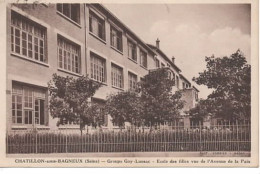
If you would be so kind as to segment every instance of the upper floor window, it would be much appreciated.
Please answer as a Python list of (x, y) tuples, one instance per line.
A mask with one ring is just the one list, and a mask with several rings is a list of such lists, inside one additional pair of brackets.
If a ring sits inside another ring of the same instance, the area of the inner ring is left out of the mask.
[(134, 74), (129, 72), (128, 75), (128, 82), (129, 86), (128, 84), (130, 90), (132, 90), (136, 89), (137, 85), (137, 75)]
[(63, 3), (65, 4), (57, 4), (57, 10), (64, 15), (73, 21), (79, 24), (80, 24), (80, 4), (69, 4)]
[(112, 86), (115, 87), (119, 88), (123, 88), (123, 68), (120, 67), (114, 64), (112, 64), (111, 69), (111, 76)]
[(121, 32), (117, 30), (113, 27), (111, 26), (110, 30), (111, 42), (111, 46), (112, 46), (118, 50), (122, 52), (122, 32)]
[(176, 85), (178, 89), (179, 87), (179, 78), (180, 77), (176, 76)]
[(168, 78), (171, 79), (172, 79), (172, 73), (169, 69), (168, 71)]
[(12, 123), (17, 124), (39, 125), (44, 125), (46, 121), (45, 115), (46, 111), (46, 107), (45, 103), (46, 97), (46, 91), (41, 89), (30, 87), (29, 86), (13, 84), (12, 91)]
[(60, 68), (76, 73), (80, 73), (80, 47), (72, 42), (67, 40), (64, 38), (60, 36), (58, 36), (58, 62), (59, 68)]
[(172, 79), (174, 82), (174, 87), (176, 85), (176, 81), (174, 80), (176, 80), (175, 75), (175, 74), (176, 73), (172, 72), (173, 79)]
[(91, 33), (92, 33), (99, 38), (103, 40), (105, 40), (105, 21), (99, 17), (99, 16), (94, 13), (95, 12), (90, 11), (89, 16), (89, 29)]
[(198, 101), (198, 92), (195, 92), (195, 100)]
[(147, 68), (147, 56), (146, 52), (145, 52), (141, 50), (140, 51), (140, 63), (143, 67)]
[(128, 39), (127, 45), (128, 43), (128, 58), (129, 58), (135, 61), (136, 62), (137, 61), (136, 48), (136, 44), (135, 44), (129, 40)]
[(181, 84), (183, 85), (183, 89), (187, 88), (186, 87), (184, 82)]
[(11, 49), (12, 53), (18, 54), (26, 57), (33, 60), (45, 63), (47, 63), (46, 48), (46, 28), (45, 28), (14, 12), (12, 12), (11, 15)]
[(161, 66), (162, 68), (165, 67), (165, 64), (161, 63)]
[(93, 53), (90, 54), (91, 74), (91, 78), (99, 82), (105, 83), (106, 81), (105, 74), (106, 76), (106, 68), (105, 63), (106, 65), (105, 59), (102, 58)]
[(155, 59), (155, 64), (156, 68), (159, 68), (160, 67), (160, 63), (158, 59), (156, 57)]

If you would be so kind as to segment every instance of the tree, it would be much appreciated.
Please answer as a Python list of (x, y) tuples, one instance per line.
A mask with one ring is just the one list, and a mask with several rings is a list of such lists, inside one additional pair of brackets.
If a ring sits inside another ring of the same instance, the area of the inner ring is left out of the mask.
[(192, 116), (195, 120), (203, 120), (201, 119), (208, 117), (206, 116), (211, 116), (211, 113), (215, 107), (214, 103), (210, 100), (205, 100), (201, 99), (196, 105), (195, 107), (190, 109), (187, 113)]
[(181, 92), (172, 93), (172, 88), (174, 84), (173, 79), (169, 78), (169, 71), (166, 67), (149, 72), (137, 86), (137, 90), (133, 91), (120, 92), (109, 97), (106, 104), (107, 111), (111, 116), (113, 118), (113, 122), (119, 124), (119, 126), (123, 126), (125, 122), (129, 122), (134, 125), (139, 126), (148, 126), (151, 128), (157, 124), (162, 124), (165, 122), (170, 122), (177, 118), (180, 114), (179, 110), (183, 107), (183, 102), (180, 100), (181, 96)]
[(52, 80), (48, 83), (48, 87), (50, 94), (50, 104), (49, 106), (50, 112), (53, 118), (59, 118), (57, 125), (61, 125), (66, 124), (69, 122), (74, 122), (79, 123), (81, 134), (86, 124), (87, 125), (97, 125), (97, 123), (100, 119), (101, 116), (97, 105), (92, 104), (89, 100), (95, 93), (99, 88), (101, 84), (93, 81), (86, 77), (82, 76), (78, 78), (57, 76), (59, 75), (54, 74)]
[(214, 56), (205, 58), (207, 65), (207, 69), (203, 72), (199, 73), (199, 77), (192, 79), (199, 85), (205, 85), (209, 88), (215, 89), (208, 97), (204, 103), (204, 107), (206, 107), (208, 112), (212, 114), (212, 116), (223, 119), (233, 121), (237, 120), (250, 119), (251, 115), (251, 66), (247, 62), (245, 56), (239, 50), (233, 54), (229, 57), (215, 58)]
[(118, 92), (120, 93), (110, 95), (106, 103), (106, 109), (107, 113), (111, 115), (113, 123), (116, 123), (120, 127), (124, 126), (124, 123), (127, 122), (131, 123), (132, 125), (136, 125), (140, 124), (141, 120), (142, 102), (141, 104), (140, 98), (136, 92), (132, 91), (127, 91), (123, 92)]
[(162, 68), (154, 71), (150, 71), (146, 76), (144, 76), (143, 80), (140, 84), (141, 102), (143, 105), (142, 115), (144, 122), (145, 126), (154, 126), (157, 124), (162, 124), (165, 122), (170, 122), (177, 118), (180, 114), (179, 110), (183, 108), (183, 101), (181, 101), (181, 93), (177, 91), (177, 92), (173, 93), (172, 88), (176, 82), (169, 77), (169, 68)]

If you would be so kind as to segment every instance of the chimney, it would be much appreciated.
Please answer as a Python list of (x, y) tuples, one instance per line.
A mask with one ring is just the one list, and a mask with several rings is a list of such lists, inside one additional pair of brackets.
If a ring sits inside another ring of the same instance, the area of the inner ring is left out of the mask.
[(156, 47), (159, 49), (160, 40), (157, 38), (156, 43)]
[(176, 57), (172, 56), (172, 62), (175, 63), (175, 58)]

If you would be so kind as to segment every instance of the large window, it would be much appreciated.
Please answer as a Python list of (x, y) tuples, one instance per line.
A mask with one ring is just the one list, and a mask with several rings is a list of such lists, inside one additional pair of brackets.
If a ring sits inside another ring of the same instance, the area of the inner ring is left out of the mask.
[(58, 60), (59, 68), (76, 73), (80, 73), (80, 47), (77, 45), (71, 42), (60, 36), (58, 36)]
[(111, 42), (111, 46), (112, 46), (118, 50), (122, 52), (122, 33), (114, 28), (114, 27), (111, 26), (110, 30)]
[(97, 81), (102, 82), (106, 82), (106, 78), (105, 77), (106, 73), (106, 69), (105, 64), (106, 64), (105, 59), (102, 58), (93, 53), (90, 54), (91, 71), (91, 78)]
[(130, 90), (132, 90), (136, 89), (137, 85), (137, 75), (134, 74), (129, 72), (128, 75), (128, 82), (129, 86), (128, 84)]
[(112, 64), (111, 70), (111, 74), (112, 86), (115, 87), (119, 88), (123, 88), (123, 69), (120, 67), (114, 64)]
[(91, 33), (92, 33), (99, 38), (103, 40), (105, 40), (105, 24), (104, 20), (99, 17), (99, 16), (94, 13), (95, 12), (90, 11), (89, 16), (89, 29)]
[(12, 93), (12, 122), (15, 124), (39, 125), (44, 125), (45, 123), (45, 109), (46, 91), (41, 89), (29, 87), (23, 85), (13, 84)]
[(63, 3), (65, 4), (57, 4), (57, 10), (64, 15), (73, 21), (79, 24), (80, 24), (80, 4), (67, 4)]
[(129, 39), (127, 43), (128, 45), (128, 58), (129, 58), (135, 61), (136, 63), (137, 59), (136, 50), (136, 46), (133, 42), (132, 43)]
[(140, 63), (143, 67), (147, 68), (147, 55), (144, 51), (140, 50)]
[(45, 63), (47, 62), (46, 53), (46, 41), (45, 43), (46, 35), (46, 29), (43, 27), (29, 20), (14, 12), (12, 12), (11, 17), (11, 49), (12, 53), (18, 54), (26, 57), (33, 60)]

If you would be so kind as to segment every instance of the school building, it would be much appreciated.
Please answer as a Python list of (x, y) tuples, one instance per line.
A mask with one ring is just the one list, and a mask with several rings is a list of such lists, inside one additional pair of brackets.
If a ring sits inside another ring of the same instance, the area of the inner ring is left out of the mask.
[[(68, 76), (79, 77), (87, 74), (90, 78), (103, 84), (91, 100), (100, 104), (105, 103), (106, 98), (109, 94), (134, 88), (137, 82), (151, 70), (158, 68), (167, 67), (171, 70), (172, 76), (176, 81), (174, 90), (181, 90), (185, 101), (184, 111), (194, 107), (198, 98), (198, 91), (181, 73), (181, 71), (174, 62), (174, 57), (170, 58), (165, 55), (160, 47), (160, 42), (158, 38), (155, 42), (155, 45), (148, 44), (138, 36), (105, 7), (100, 4), (37, 4), (7, 4), (7, 51), (7, 73), (6, 90), (7, 112), (6, 117), (8, 130), (21, 130), (34, 128), (43, 129), (62, 129), (63, 126), (56, 127), (57, 119), (52, 118), (48, 110), (48, 95), (47, 84), (51, 79), (54, 73), (63, 76)], [(112, 129), (115, 127), (112, 122), (110, 117), (108, 117), (104, 126)], [(79, 128), (79, 125), (66, 125), (66, 128)]]

